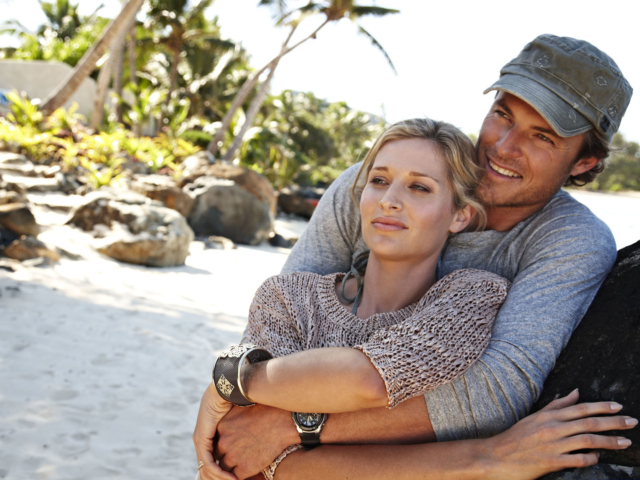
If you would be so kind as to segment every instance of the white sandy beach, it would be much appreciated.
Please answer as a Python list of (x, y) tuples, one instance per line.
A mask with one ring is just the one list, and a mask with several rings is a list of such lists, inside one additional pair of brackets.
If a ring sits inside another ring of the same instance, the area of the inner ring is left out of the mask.
[[(87, 234), (59, 224), (65, 216), (39, 209), (36, 214), (40, 223), (54, 225), (39, 238), (83, 256), (81, 260), (62, 259), (57, 265), (43, 268), (25, 268), (13, 273), (0, 271), (0, 479), (193, 479), (197, 464), (190, 439), (202, 391), (208, 385), (215, 355), (223, 348), (239, 340), (253, 294), (264, 279), (279, 272), (289, 251), (268, 246), (240, 247), (236, 250), (205, 250), (202, 243), (194, 242), (185, 267), (159, 269), (120, 264), (87, 248)], [(640, 196), (575, 193), (576, 197), (604, 219), (614, 231), (619, 249), (640, 239)], [(276, 229), (286, 236), (285, 228), (303, 229), (304, 222), (280, 222)]]

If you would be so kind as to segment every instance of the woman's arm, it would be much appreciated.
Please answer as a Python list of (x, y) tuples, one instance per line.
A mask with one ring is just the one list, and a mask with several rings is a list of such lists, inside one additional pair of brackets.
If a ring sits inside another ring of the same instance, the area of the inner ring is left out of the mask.
[(430, 301), (402, 322), (376, 331), (367, 342), (354, 348), (339, 347), (308, 350), (254, 365), (246, 365), (241, 372), (243, 385), (248, 396), (253, 402), (293, 411), (332, 413), (346, 412), (383, 406), (396, 406), (399, 402), (422, 394), (462, 375), (479, 357), (489, 341), (492, 323), (507, 294), (508, 282), (496, 275), (475, 270), (463, 270), (453, 273), (434, 286)]
[(578, 399), (577, 389), (569, 395), (553, 402), (539, 412), (525, 418), (504, 433), (488, 439), (400, 446), (324, 446), (308, 451), (300, 450), (288, 456), (279, 466), (275, 476), (276, 480), (300, 479), (313, 480), (347, 479), (352, 480), (420, 479), (455, 480), (473, 479), (512, 480), (534, 479), (551, 472), (574, 467), (585, 467), (597, 463), (597, 453), (569, 453), (585, 449), (625, 449), (631, 444), (624, 438), (599, 435), (593, 433), (609, 430), (626, 430), (634, 427), (637, 421), (624, 416), (598, 417), (592, 416), (619, 412), (621, 405), (605, 402), (574, 405)]

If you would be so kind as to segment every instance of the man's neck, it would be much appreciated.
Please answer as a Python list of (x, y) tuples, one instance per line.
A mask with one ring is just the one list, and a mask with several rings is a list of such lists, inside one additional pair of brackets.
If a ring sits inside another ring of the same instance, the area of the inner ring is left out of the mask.
[(486, 226), (484, 230), (493, 230), (501, 232), (509, 231), (517, 225), (517, 224), (530, 217), (542, 209), (547, 204), (545, 203), (527, 206), (507, 207), (486, 207), (487, 221)]

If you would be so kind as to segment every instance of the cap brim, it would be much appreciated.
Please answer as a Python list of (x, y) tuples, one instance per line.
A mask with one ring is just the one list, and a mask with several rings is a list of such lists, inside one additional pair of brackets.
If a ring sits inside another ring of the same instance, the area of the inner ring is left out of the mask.
[(509, 93), (523, 100), (533, 107), (549, 124), (560, 137), (571, 137), (585, 132), (593, 128), (592, 124), (574, 108), (553, 92), (536, 81), (522, 75), (510, 74), (505, 74), (489, 88), (485, 90), (484, 94), (495, 90)]

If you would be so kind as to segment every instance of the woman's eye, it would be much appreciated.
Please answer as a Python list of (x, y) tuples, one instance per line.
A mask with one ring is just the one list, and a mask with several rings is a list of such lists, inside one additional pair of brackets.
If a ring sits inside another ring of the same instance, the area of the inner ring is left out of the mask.
[(369, 183), (383, 185), (387, 182), (383, 179), (379, 177), (375, 177), (369, 181), (371, 182)]
[(429, 193), (432, 191), (427, 187), (423, 185), (417, 184), (415, 184), (410, 187), (411, 188), (417, 191)]

